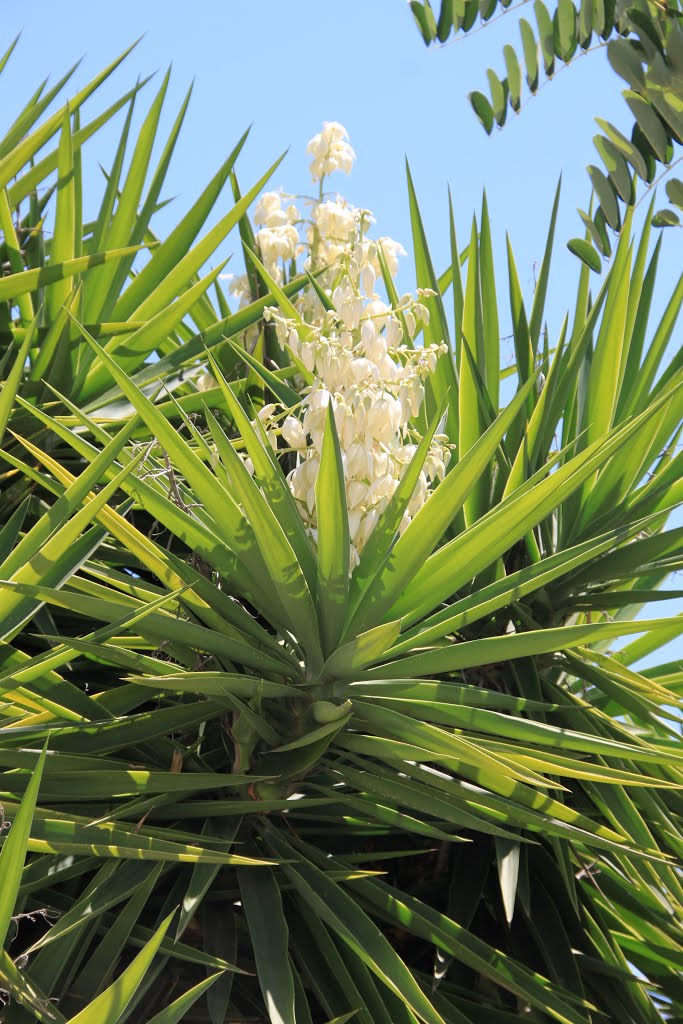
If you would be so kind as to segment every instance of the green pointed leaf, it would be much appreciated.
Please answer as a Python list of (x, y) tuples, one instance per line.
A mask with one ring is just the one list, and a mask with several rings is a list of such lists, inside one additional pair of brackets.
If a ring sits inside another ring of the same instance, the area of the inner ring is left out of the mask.
[(296, 1024), (294, 1008), (294, 988), (288, 956), (289, 936), (287, 924), (283, 913), (280, 889), (272, 871), (267, 868), (260, 869), (239, 869), (237, 873), (244, 910), (256, 961), (258, 980), (271, 1024)]
[(157, 952), (172, 920), (173, 913), (162, 923), (153, 936), (133, 961), (111, 985), (87, 1007), (69, 1020), (68, 1024), (117, 1024), (141, 983)]
[(652, 628), (664, 628), (670, 624), (668, 619), (642, 623), (623, 621), (552, 628), (485, 639), (468, 641), (421, 653), (367, 671), (367, 678), (377, 679), (441, 674), (479, 665), (489, 664), (513, 658), (551, 652), (597, 641), (602, 637), (611, 638)]
[(0, 392), (0, 447), (2, 444), (13, 406), (21, 381), (27, 357), (37, 331), (38, 321), (36, 317), (31, 323), (23, 341), (17, 352), (8, 375), (2, 383), (2, 388)]
[(164, 1009), (150, 1018), (148, 1024), (178, 1024), (186, 1019), (186, 1014), (202, 995), (214, 985), (216, 981), (223, 976), (220, 971), (200, 982), (184, 993)]
[(0, 849), (0, 948), (4, 945), (14, 909), (30, 833), (33, 814), (36, 804), (46, 757), (47, 749), (45, 745), (39, 758), (20, 806), (11, 822), (10, 829)]
[[(74, 159), (69, 108), (68, 103), (64, 113), (61, 131), (58, 162), (57, 199), (51, 259), (53, 264), (67, 264), (75, 258), (75, 204)], [(50, 284), (45, 290), (45, 302), (48, 321), (53, 320), (69, 294), (71, 287), (69, 281), (63, 279)], [(116, 249), (117, 245), (109, 248)]]
[(331, 678), (346, 678), (361, 671), (381, 658), (383, 654), (392, 647), (399, 634), (400, 622), (396, 621), (383, 624), (358, 635), (352, 641), (337, 648), (328, 659), (323, 670), (324, 675)]
[[(4, 188), (59, 130), (62, 124), (64, 113), (63, 109), (53, 114), (33, 132), (17, 142), (13, 149), (0, 159), (0, 187)], [(93, 79), (69, 101), (69, 108), (72, 114), (86, 101), (113, 72), (136, 46), (135, 42)], [(70, 77), (71, 71), (62, 81), (66, 81)], [(40, 107), (34, 115), (40, 117)], [(62, 83), (58, 83), (59, 90)]]
[(332, 401), (328, 403), (320, 466), (315, 488), (318, 537), (318, 600), (323, 651), (328, 654), (336, 649), (346, 618), (349, 588), (349, 561), (350, 545), (345, 478)]
[(292, 864), (292, 849), (274, 830), (268, 829), (267, 840), (276, 854), (283, 858), (282, 869), (300, 897), (357, 956), (389, 987), (391, 991), (427, 1024), (444, 1024), (443, 1020), (416, 983), (412, 974), (377, 927), (345, 892), (310, 862), (301, 857), (295, 857)]
[(89, 255), (29, 270), (0, 279), (0, 301), (13, 300), (24, 294), (77, 275), (105, 263), (122, 259), (139, 251), (143, 246), (135, 246)]

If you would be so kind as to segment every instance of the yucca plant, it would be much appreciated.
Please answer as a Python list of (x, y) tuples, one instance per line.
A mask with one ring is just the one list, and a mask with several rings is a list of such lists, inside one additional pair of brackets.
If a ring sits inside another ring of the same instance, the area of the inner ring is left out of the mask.
[[(224, 335), (230, 311), (217, 279), (223, 264), (199, 276), (275, 169), (279, 160), (202, 235), (202, 231), (227, 183), (246, 138), (245, 133), (201, 193), (161, 245), (152, 228), (153, 215), (169, 201), (162, 196), (165, 179), (190, 100), (188, 91), (166, 140), (159, 140), (159, 125), (171, 73), (166, 74), (132, 140), (131, 131), (136, 104), (149, 79), (139, 82), (101, 113), (81, 126), (81, 108), (127, 56), (127, 51), (42, 123), (40, 119), (72, 77), (73, 68), (47, 93), (44, 82), (0, 141), (0, 222), (3, 241), (2, 315), (0, 348), (11, 387), (6, 390), (0, 421), (0, 439), (11, 415), (18, 430), (33, 431), (36, 425), (10, 399), (20, 381), (22, 400), (64, 408), (72, 400), (88, 410), (100, 409), (109, 420), (128, 419), (131, 409), (110, 404), (111, 381), (87, 349), (80, 345), (76, 320), (90, 331), (140, 385), (159, 375), (147, 366), (151, 354), (164, 357), (163, 370), (167, 391), (183, 390), (183, 381), (174, 374), (190, 354)], [(82, 149), (96, 132), (122, 110), (126, 116), (110, 169), (102, 177), (102, 201), (94, 217), (82, 208)], [(2, 479), (5, 487), (4, 514), (12, 512), (27, 495), (27, 481), (10, 470)], [(227, 325), (228, 335), (261, 315), (257, 308)], [(156, 167), (151, 162), (155, 144), (162, 146)], [(0, 61), (0, 71), (12, 55), (16, 41)], [(15, 452), (7, 435), (4, 444)]]
[[(450, 213), (451, 265), (439, 278), (433, 267), (410, 175), (408, 181), (418, 297), (397, 295), (392, 274), (400, 249), (388, 239), (369, 239), (367, 215), (325, 195), (324, 177), (354, 161), (341, 125), (331, 123), (310, 144), (319, 194), (306, 217), (275, 192), (261, 197), (252, 227), (244, 212), (265, 178), (241, 198), (215, 237), (239, 223), (247, 272), (231, 286), (243, 305), (233, 314), (219, 285), (217, 314), (193, 279), (212, 250), (208, 244), (189, 263), (184, 226), (105, 288), (92, 279), (90, 312), (65, 294), (48, 302), (36, 289), (64, 249), (60, 211), (42, 279), (17, 266), (1, 284), (10, 348), (0, 403), (7, 429), (5, 522), (0, 535), (2, 807), (10, 827), (0, 854), (0, 968), (7, 1024), (31, 1021), (116, 1022), (228, 1021), (393, 1024), (530, 1020), (651, 1022), (677, 1019), (683, 1005), (680, 663), (637, 670), (638, 663), (683, 630), (681, 619), (635, 618), (643, 607), (678, 592), (660, 587), (681, 565), (683, 530), (665, 528), (669, 513), (681, 500), (681, 351), (668, 355), (683, 292), (680, 282), (658, 324), (649, 324), (660, 249), (626, 223), (611, 267), (593, 297), (588, 267), (577, 265), (576, 298), (556, 338), (544, 325), (558, 195), (531, 305), (527, 307), (508, 245), (509, 314), (499, 299), (486, 203), (462, 253)], [(36, 389), (35, 367), (55, 322), (61, 325), (49, 359), (72, 360), (60, 386)], [(100, 233), (92, 252), (157, 241), (145, 232)], [(515, 365), (502, 368), (500, 324), (511, 318)], [(112, 225), (129, 180), (109, 190), (101, 222)], [(159, 279), (148, 269), (175, 254)]]

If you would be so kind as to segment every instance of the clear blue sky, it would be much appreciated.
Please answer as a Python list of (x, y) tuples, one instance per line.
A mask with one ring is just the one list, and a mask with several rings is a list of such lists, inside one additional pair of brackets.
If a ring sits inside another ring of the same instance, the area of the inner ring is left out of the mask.
[[(145, 38), (104, 90), (111, 100), (140, 75), (174, 66), (164, 123), (168, 127), (191, 80), (196, 80), (193, 98), (168, 179), (166, 194), (178, 197), (158, 218), (160, 231), (173, 224), (249, 124), (254, 128), (237, 166), (243, 188), (252, 183), (278, 154), (291, 149), (272, 182), (293, 191), (307, 189), (306, 143), (324, 120), (340, 120), (347, 128), (359, 158), (350, 180), (339, 174), (329, 182), (352, 201), (375, 212), (379, 230), (411, 246), (405, 186), (404, 157), (410, 162), (438, 270), (448, 263), (447, 184), (453, 191), (460, 237), (466, 238), (472, 213), (480, 206), (483, 187), (487, 190), (498, 249), (503, 257), (504, 231), (510, 231), (523, 287), (532, 285), (534, 263), (541, 258), (553, 193), (561, 171), (563, 175), (563, 198), (549, 310), (554, 321), (571, 305), (576, 260), (563, 250), (567, 238), (584, 232), (575, 206), (587, 207), (590, 192), (584, 166), (597, 160), (592, 141), (596, 113), (626, 128), (629, 114), (602, 51), (592, 53), (562, 71), (489, 139), (470, 109), (466, 93), (475, 87), (486, 91), (485, 68), (490, 65), (502, 73), (502, 44), (519, 42), (513, 15), (440, 49), (425, 49), (404, 0), (289, 1), (197, 0), (190, 4), (176, 0), (120, 0), (113, 8), (78, 0), (34, 0), (29, 10), (17, 4), (2, 13), (6, 40), (23, 28), (18, 58), (4, 76), (3, 99), (17, 109), (44, 74), (56, 75), (80, 57), (85, 58), (74, 80), (81, 85), (138, 36)], [(90, 160), (108, 166), (120, 120), (111, 131), (103, 130), (89, 146)], [(681, 232), (673, 230), (666, 237), (672, 284), (683, 254)], [(159, 78), (145, 89), (148, 103)], [(501, 258), (499, 276), (505, 285), (505, 264)], [(409, 264), (406, 260), (406, 287), (411, 285)]]
[[(436, 50), (424, 48), (404, 0), (346, 0), (341, 4), (312, 0), (222, 0), (135, 0), (119, 0), (115, 6), (75, 0), (33, 0), (32, 5), (12, 5), (3, 12), (4, 42), (23, 29), (18, 56), (3, 76), (4, 120), (24, 103), (44, 74), (55, 77), (78, 58), (85, 56), (74, 82), (83, 84), (140, 34), (145, 37), (105, 89), (111, 101), (140, 76), (174, 65), (163, 126), (169, 126), (191, 80), (196, 79), (193, 98), (167, 182), (166, 195), (178, 197), (158, 218), (159, 233), (174, 224), (250, 123), (253, 130), (237, 165), (241, 186), (247, 188), (284, 149), (291, 149), (272, 182), (293, 192), (307, 190), (306, 143), (324, 120), (339, 120), (347, 127), (359, 158), (350, 179), (338, 174), (330, 183), (356, 204), (373, 210), (379, 232), (400, 240), (411, 252), (403, 157), (410, 162), (437, 270), (446, 267), (449, 247), (446, 190), (449, 183), (454, 197), (459, 233), (463, 242), (486, 187), (494, 230), (501, 305), (506, 304), (505, 230), (511, 234), (523, 289), (529, 297), (536, 263), (542, 256), (552, 199), (560, 171), (563, 176), (563, 196), (548, 307), (551, 332), (573, 301), (577, 261), (563, 247), (567, 238), (584, 233), (575, 206), (588, 207), (589, 193), (585, 164), (597, 161), (592, 142), (595, 114), (628, 129), (628, 112), (603, 51), (591, 53), (560, 73), (492, 138), (486, 136), (470, 109), (466, 94), (474, 87), (486, 91), (486, 66), (502, 71), (502, 45), (519, 41), (514, 14), (476, 34)], [(671, 228), (667, 234), (655, 313), (664, 305), (683, 264), (683, 233)], [(120, 121), (89, 144), (91, 168), (110, 166)], [(406, 290), (413, 286), (409, 259), (404, 260), (399, 284)], [(160, 75), (145, 90), (149, 102)], [(232, 238), (222, 256), (235, 248)]]

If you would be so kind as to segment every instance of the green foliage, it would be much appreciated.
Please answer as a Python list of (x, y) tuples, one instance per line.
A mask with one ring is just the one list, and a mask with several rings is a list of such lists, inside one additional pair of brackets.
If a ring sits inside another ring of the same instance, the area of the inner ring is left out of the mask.
[[(636, 0), (632, 5), (598, 0), (581, 0), (577, 7), (571, 0), (559, 0), (552, 11), (540, 0), (534, 0), (535, 30), (526, 18), (519, 19), (522, 59), (510, 44), (504, 47), (506, 77), (501, 80), (491, 68), (487, 72), (490, 99), (478, 90), (469, 94), (472, 106), (487, 134), (506, 123), (508, 107), (517, 114), (521, 105), (523, 66), (529, 94), (533, 96), (544, 83), (539, 75), (539, 53), (547, 80), (558, 71), (558, 60), (565, 66), (593, 48), (606, 45), (608, 61), (627, 86), (622, 93), (634, 120), (630, 140), (605, 119), (595, 117), (601, 132), (593, 138), (603, 167), (587, 168), (598, 204), (594, 216), (580, 211), (589, 231), (589, 243), (574, 240), (569, 248), (594, 270), (600, 269), (599, 253), (608, 258), (612, 250), (605, 225), (619, 233), (624, 216), (623, 209), (636, 203), (636, 183), (640, 180), (650, 189), (661, 179), (681, 158), (678, 148), (683, 142), (683, 10), (679, 0)], [(448, 35), (468, 32), (505, 13), (510, 1), (442, 0), (437, 20), (429, 0), (413, 0), (410, 6), (425, 44), (447, 41)], [(671, 206), (683, 210), (683, 181), (669, 176), (665, 188)], [(680, 213), (666, 207), (655, 214), (653, 223), (658, 227), (680, 225)]]
[[(53, 94), (38, 91), (1, 143), (3, 270), (0, 292), (0, 486), (0, 758), (5, 832), (0, 851), (0, 975), (6, 1023), (226, 1021), (392, 1024), (530, 1021), (654, 1023), (683, 1013), (681, 665), (636, 666), (683, 629), (681, 619), (636, 619), (643, 605), (680, 592), (660, 588), (683, 564), (683, 530), (666, 528), (668, 514), (681, 500), (681, 353), (664, 360), (683, 298), (681, 281), (659, 323), (649, 324), (659, 249), (625, 223), (612, 264), (595, 299), (582, 265), (570, 320), (550, 339), (544, 314), (557, 202), (532, 302), (526, 306), (510, 246), (507, 266), (515, 365), (501, 366), (498, 296), (486, 202), (462, 260), (451, 218), (452, 265), (440, 279), (435, 273), (412, 181), (408, 182), (417, 281), (430, 312), (424, 340), (449, 343), (427, 382), (423, 439), (351, 576), (341, 449), (333, 415), (328, 417), (316, 492), (320, 513), (318, 545), (304, 529), (286, 481), (292, 453), (267, 446), (253, 411), (272, 399), (297, 413), (302, 369), (286, 349), (270, 360), (264, 308), (275, 306), (309, 330), (294, 301), (302, 288), (317, 293), (309, 274), (270, 280), (259, 259), (246, 210), (277, 164), (240, 196), (233, 171), (244, 137), (185, 216), (163, 241), (150, 227), (184, 113), (184, 103), (155, 168), (151, 162), (167, 80), (152, 101), (126, 162), (135, 89), (82, 128), (77, 110), (114, 66), (52, 115)], [(82, 209), (77, 155), (98, 126), (125, 109), (125, 121), (95, 218)], [(239, 227), (252, 273), (253, 301), (231, 313), (216, 270), (202, 270), (233, 227)], [(433, 437), (441, 429), (456, 448), (448, 473), (402, 534), (399, 527)], [(201, 234), (231, 174), (236, 202)], [(562, 22), (563, 53), (574, 45), (570, 23)]]

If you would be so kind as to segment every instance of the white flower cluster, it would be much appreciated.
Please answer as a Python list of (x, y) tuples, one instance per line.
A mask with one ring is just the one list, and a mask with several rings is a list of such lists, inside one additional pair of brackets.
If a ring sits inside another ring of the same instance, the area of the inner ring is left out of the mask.
[[(281, 284), (283, 279), (282, 263), (286, 263), (296, 258), (301, 249), (297, 224), (300, 220), (300, 213), (292, 202), (283, 207), (285, 197), (281, 192), (271, 191), (262, 195), (256, 205), (254, 213), (254, 223), (259, 229), (256, 233), (255, 237), (264, 265), (277, 284)], [(229, 290), (239, 300), (240, 306), (248, 305), (253, 299), (247, 274), (231, 277)]]
[(256, 206), (254, 214), (254, 223), (261, 228), (255, 236), (265, 264), (269, 266), (278, 267), (278, 260), (289, 261), (295, 258), (299, 247), (299, 236), (295, 223), (301, 218), (295, 204), (289, 204), (286, 209), (282, 208), (282, 194), (277, 192), (268, 192), (261, 197)]
[[(259, 228), (255, 236), (262, 261), (269, 274), (278, 285), (283, 284), (285, 267), (304, 251), (308, 253), (305, 263), (306, 269), (318, 271), (318, 282), (329, 294), (334, 287), (340, 258), (351, 251), (360, 239), (364, 248), (364, 260), (372, 263), (376, 276), (381, 276), (377, 254), (377, 242), (381, 244), (387, 267), (392, 277), (397, 274), (399, 257), (406, 254), (403, 245), (384, 235), (373, 243), (365, 237), (374, 219), (370, 211), (356, 208), (341, 196), (326, 198), (323, 189), (323, 178), (339, 169), (349, 174), (356, 156), (348, 141), (346, 130), (337, 122), (325, 122), (322, 131), (309, 142), (307, 150), (315, 156), (310, 166), (314, 182), (320, 182), (320, 195), (316, 201), (306, 200), (312, 207), (309, 218), (304, 219), (290, 197), (279, 191), (266, 192), (257, 202), (254, 213), (254, 223)], [(296, 300), (307, 321), (314, 323), (320, 320), (324, 311), (313, 289), (305, 289)], [(253, 300), (247, 274), (231, 277), (229, 289), (243, 307)]]
[[(366, 238), (366, 232), (374, 220), (370, 211), (355, 208), (342, 197), (338, 195), (335, 200), (327, 200), (316, 205), (312, 211), (310, 224), (306, 232), (310, 254), (306, 264), (308, 269), (322, 271), (318, 276), (318, 281), (325, 290), (330, 291), (338, 271), (338, 262), (341, 257), (357, 250), (361, 246), (360, 261), (371, 266), (377, 278), (382, 275), (378, 257), (378, 249), (380, 245), (390, 274), (393, 278), (397, 273), (399, 256), (407, 254), (401, 244), (386, 236), (382, 236), (375, 241)], [(304, 309), (310, 308), (313, 315), (321, 310), (321, 306), (304, 302)], [(309, 294), (303, 298), (314, 299), (316, 294)]]
[[(409, 422), (419, 413), (424, 397), (424, 379), (433, 371), (445, 345), (412, 350), (401, 343), (402, 329), (397, 313), (427, 322), (429, 313), (423, 303), (405, 295), (395, 312), (374, 295), (374, 271), (370, 260), (362, 260), (362, 245), (358, 245), (333, 293), (335, 312), (327, 312), (322, 326), (309, 331), (306, 341), (301, 340), (295, 323), (269, 308), (266, 315), (274, 322), (282, 345), (286, 343), (313, 376), (313, 382), (304, 391), (300, 418), (288, 414), (279, 428), (283, 441), (296, 455), (296, 467), (289, 473), (288, 482), (313, 539), (317, 537), (315, 485), (320, 464), (328, 403), (332, 402), (344, 469), (351, 547), (351, 570), (358, 563), (359, 557), (382, 512), (386, 508), (416, 450), (417, 437)], [(443, 478), (450, 456), (444, 435), (436, 435), (400, 526), (401, 533), (428, 497), (434, 482)], [(275, 407), (269, 411), (271, 428), (275, 418)]]
[(355, 153), (348, 141), (348, 135), (344, 127), (337, 122), (324, 122), (322, 131), (313, 137), (308, 144), (307, 150), (313, 157), (310, 166), (310, 171), (314, 181), (322, 180), (326, 176), (338, 170), (342, 171), (347, 174), (351, 171), (355, 157)]
[[(269, 443), (277, 449), (278, 437), (295, 455), (296, 462), (287, 479), (313, 541), (317, 540), (316, 486), (328, 406), (331, 401), (342, 452), (350, 533), (352, 570), (416, 451), (419, 436), (411, 424), (419, 413), (425, 396), (424, 381), (446, 349), (445, 345), (413, 349), (402, 340), (405, 326), (412, 340), (419, 322), (429, 323), (429, 313), (422, 299), (433, 293), (425, 289), (402, 297), (394, 310), (379, 298), (375, 287), (381, 279), (380, 250), (389, 273), (395, 276), (403, 246), (388, 237), (371, 240), (365, 236), (374, 219), (369, 211), (355, 208), (342, 197), (325, 198), (323, 178), (337, 169), (349, 173), (355, 157), (344, 128), (336, 122), (327, 122), (309, 144), (313, 179), (320, 182), (320, 197), (314, 203), (302, 242), (297, 227), (304, 223), (295, 205), (280, 191), (262, 195), (255, 209), (256, 238), (266, 270), (281, 284), (285, 265), (307, 250), (306, 267), (316, 272), (317, 282), (330, 298), (335, 310), (326, 311), (313, 287), (304, 289), (296, 302), (306, 327), (271, 308), (263, 316), (274, 324), (280, 344), (287, 345), (312, 377), (312, 383), (302, 388), (303, 399), (297, 416), (272, 403), (258, 412)], [(436, 434), (400, 527), (401, 533), (430, 495), (433, 485), (444, 476), (451, 455), (445, 436)], [(246, 275), (233, 281), (230, 289), (244, 302), (251, 301)], [(253, 473), (250, 459), (245, 459), (248, 470)]]

